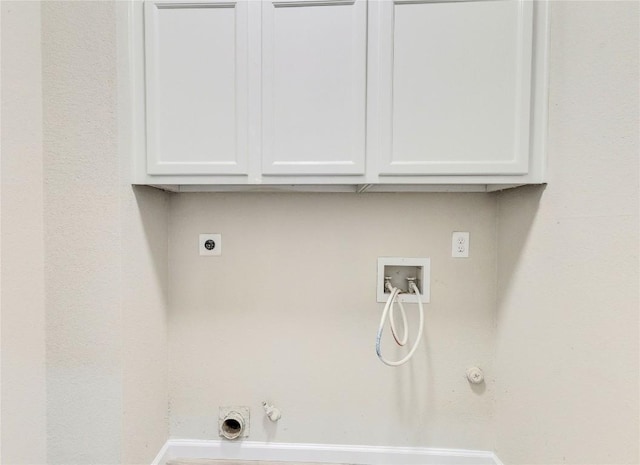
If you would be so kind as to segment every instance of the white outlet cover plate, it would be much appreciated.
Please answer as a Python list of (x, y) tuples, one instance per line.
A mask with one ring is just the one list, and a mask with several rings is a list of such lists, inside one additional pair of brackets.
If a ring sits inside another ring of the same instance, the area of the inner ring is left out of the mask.
[(469, 232), (461, 232), (457, 231), (452, 233), (452, 249), (451, 256), (454, 258), (469, 258), (470, 242), (470, 236)]
[[(199, 235), (199, 254), (202, 256), (217, 256), (221, 255), (222, 245), (221, 238), (221, 234), (206, 233)], [(210, 250), (206, 248), (205, 244), (208, 240), (212, 240), (215, 244), (214, 248)]]
[[(378, 257), (377, 270), (376, 294), (377, 302), (386, 302), (389, 297), (389, 293), (384, 293), (384, 272), (385, 266), (397, 266), (420, 267), (422, 273), (418, 277), (422, 288), (421, 301), (425, 303), (430, 302), (430, 258), (414, 258), (392, 257)], [(417, 303), (417, 296), (414, 294), (401, 294), (398, 298), (399, 302)]]

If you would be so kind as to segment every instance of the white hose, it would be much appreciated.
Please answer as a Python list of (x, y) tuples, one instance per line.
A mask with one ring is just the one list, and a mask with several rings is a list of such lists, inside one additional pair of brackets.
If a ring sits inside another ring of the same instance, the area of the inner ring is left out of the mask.
[[(398, 361), (387, 361), (382, 355), (380, 346), (382, 334), (387, 316), (400, 291), (396, 288), (391, 287), (393, 290), (385, 305), (376, 336), (376, 352), (379, 359), (385, 364), (389, 366), (399, 366), (404, 364), (411, 359), (417, 348), (422, 338), (424, 322), (424, 311), (419, 291), (415, 283), (411, 282), (409, 284), (410, 289), (416, 294), (419, 311), (419, 327), (417, 336), (413, 346), (405, 357)], [(405, 338), (408, 333), (406, 326), (406, 320), (404, 317), (405, 327)]]
[[(395, 298), (391, 302), (389, 313), (389, 318), (391, 329), (392, 334), (394, 339), (399, 346), (403, 346), (407, 343), (408, 339), (408, 326), (407, 322), (406, 313), (401, 301), (396, 298), (401, 293), (398, 291)], [(403, 329), (403, 337), (399, 339), (395, 324), (395, 305), (396, 301), (400, 309), (402, 319)], [(390, 284), (389, 286), (390, 290), (394, 289)]]

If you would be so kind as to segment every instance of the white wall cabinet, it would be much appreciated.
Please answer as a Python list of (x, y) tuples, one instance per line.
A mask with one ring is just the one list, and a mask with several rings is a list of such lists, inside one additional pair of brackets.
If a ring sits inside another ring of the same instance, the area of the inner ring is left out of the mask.
[(502, 1), (440, 2), (408, 0), (380, 2), (380, 47), (379, 78), (381, 174), (412, 175), (527, 174), (528, 168), (532, 41), (532, 1)]
[(129, 96), (126, 123), (134, 156), (134, 183), (156, 185), (179, 191), (284, 188), (307, 190), (464, 190), (479, 191), (544, 181), (544, 146), (546, 119), (546, 46), (547, 4), (525, 0), (465, 1), (399, 0), (265, 0), (261, 1), (181, 0), (134, 0), (120, 8), (122, 71), (124, 92)]
[(326, 175), (365, 174), (366, 72), (367, 4), (365, 0), (339, 1), (288, 1), (265, 1), (261, 3), (262, 11), (262, 173), (266, 175)]
[(145, 45), (147, 172), (152, 175), (172, 175), (247, 174), (248, 158), (248, 3), (223, 1), (191, 2), (187, 3), (163, 0), (156, 0), (145, 3)]

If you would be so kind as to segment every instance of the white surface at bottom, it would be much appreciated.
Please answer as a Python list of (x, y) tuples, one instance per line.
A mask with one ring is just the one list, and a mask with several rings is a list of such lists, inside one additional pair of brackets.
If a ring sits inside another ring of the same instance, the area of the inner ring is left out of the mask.
[(207, 459), (216, 460), (223, 459), (230, 460), (230, 465), (235, 461), (256, 461), (305, 462), (331, 464), (403, 465), (503, 465), (493, 452), (486, 451), (422, 448), (310, 444), (298, 444), (251, 442), (247, 441), (233, 442), (214, 440), (185, 440), (176, 439), (167, 441), (151, 465), (167, 465), (169, 461), (180, 459)]

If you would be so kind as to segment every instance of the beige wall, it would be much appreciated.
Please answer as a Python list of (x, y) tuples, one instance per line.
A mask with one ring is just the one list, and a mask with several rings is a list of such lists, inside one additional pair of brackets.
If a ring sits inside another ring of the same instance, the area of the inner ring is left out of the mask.
[[(285, 442), (428, 446), (491, 449), (493, 445), (491, 414), (494, 393), (492, 381), (485, 389), (472, 390), (465, 378), (466, 367), (476, 364), (484, 368), (490, 381), (494, 375), (492, 366), (495, 296), (495, 198), (481, 194), (222, 194), (180, 194), (171, 198), (170, 223), (170, 408), (172, 437), (217, 439), (218, 406), (245, 405), (252, 407), (251, 439)], [(376, 264), (378, 256), (432, 257), (432, 302), (426, 306), (425, 341), (410, 364), (396, 369), (382, 365), (374, 355), (375, 335), (383, 305), (376, 303)], [(198, 233), (215, 232), (222, 234), (223, 252), (219, 258), (198, 256)], [(469, 260), (451, 259), (451, 231), (471, 231), (472, 252)], [(270, 400), (282, 410), (283, 418), (276, 426), (265, 419), (260, 401)]]
[(48, 459), (49, 463), (149, 463), (167, 438), (166, 319), (167, 207), (166, 194), (149, 188), (131, 189), (128, 176), (129, 154), (125, 149), (119, 156), (118, 111), (116, 37), (116, 5), (111, 2), (45, 2), (43, 6), (43, 63), (47, 265), (47, 367)]
[(168, 204), (166, 194), (151, 188), (132, 188), (129, 182), (129, 156), (124, 145), (126, 137), (119, 133), (118, 108), (115, 3), (107, 2), (2, 2), (2, 60), (2, 333), (2, 464), (84, 463), (149, 464), (168, 436), (167, 399), (166, 317)]
[(530, 188), (506, 192), (498, 201), (499, 300), (496, 366), (496, 400), (497, 453), (506, 464), (639, 464), (639, 381), (638, 170), (638, 69), (638, 2), (601, 2), (552, 2), (551, 19), (549, 144), (549, 183), (546, 189)]
[(71, 2), (44, 2), (42, 23), (45, 173), (45, 204), (47, 327), (47, 367), (48, 463), (119, 463), (121, 456), (121, 430), (123, 370), (122, 337), (123, 317), (120, 307), (120, 261), (122, 253), (120, 230), (119, 166), (117, 157), (116, 90), (115, 81), (114, 8), (109, 3)]
[(1, 273), (0, 286), (1, 290), (0, 305), (2, 323), (1, 346), (1, 428), (0, 441), (2, 445), (0, 460), (3, 464), (31, 464), (44, 463), (46, 451), (45, 416), (46, 407), (45, 378), (45, 339), (43, 201), (42, 112), (40, 17), (40, 4), (36, 2), (5, 2), (0, 3), (2, 11), (2, 43), (1, 58), (2, 80), (2, 145), (0, 207), (2, 211)]
[(168, 438), (168, 397), (167, 316), (168, 208), (167, 195), (152, 188), (140, 187), (133, 190), (126, 184), (127, 176), (121, 184), (122, 255), (120, 259), (122, 287), (123, 361), (122, 408), (122, 464), (149, 464)]

